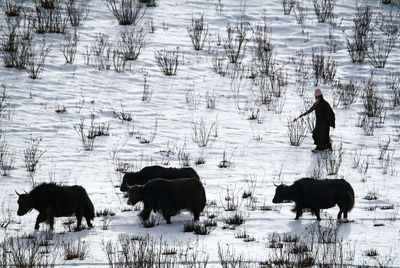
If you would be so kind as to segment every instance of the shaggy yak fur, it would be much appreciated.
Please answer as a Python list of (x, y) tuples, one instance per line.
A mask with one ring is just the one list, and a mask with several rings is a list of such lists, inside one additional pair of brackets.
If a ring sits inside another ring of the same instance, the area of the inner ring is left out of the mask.
[(130, 188), (129, 193), (128, 205), (134, 205), (142, 200), (144, 206), (143, 210), (138, 214), (143, 221), (149, 220), (148, 219), (152, 210), (154, 211), (161, 212), (164, 218), (169, 225), (171, 223), (170, 218), (178, 213), (181, 209), (186, 209), (192, 212), (194, 217), (194, 221), (198, 221), (199, 217), (205, 206), (206, 202), (206, 195), (202, 184), (198, 179), (190, 178), (184, 178), (177, 180), (168, 180), (159, 178), (155, 178), (144, 185), (137, 185)]
[(195, 178), (198, 180), (200, 180), (199, 176), (193, 168), (163, 168), (165, 167), (154, 165), (156, 166), (149, 166), (144, 168), (137, 172), (129, 172), (124, 175), (122, 183), (120, 187), (120, 191), (125, 192), (129, 191), (129, 186), (138, 185), (143, 185), (152, 179), (157, 178), (161, 178), (169, 180), (184, 178)]
[(304, 209), (309, 209), (316, 215), (317, 220), (321, 220), (320, 215), (320, 209), (324, 209), (333, 207), (337, 204), (340, 209), (336, 219), (341, 219), (343, 214), (345, 219), (347, 219), (347, 215), (354, 205), (354, 193), (353, 189), (349, 183), (342, 179), (329, 179), (319, 180), (311, 178), (303, 178), (294, 182), (292, 186), (278, 185), (272, 203), (280, 203), (287, 199), (295, 202), (295, 207), (292, 211), (296, 211), (296, 221), (302, 214)]
[(88, 226), (93, 227), (90, 221), (94, 218), (94, 207), (85, 190), (83, 187), (77, 185), (71, 186), (62, 186), (51, 183), (43, 183), (31, 190), (30, 193), (18, 194), (18, 203), (19, 207), (17, 212), (18, 216), (22, 216), (34, 209), (36, 209), (39, 213), (36, 220), (35, 229), (38, 230), (40, 223), (46, 221), (50, 225), (50, 229), (53, 230), (54, 222), (54, 217), (59, 217), (75, 215), (77, 219), (77, 228), (80, 228), (82, 217), (85, 217)]

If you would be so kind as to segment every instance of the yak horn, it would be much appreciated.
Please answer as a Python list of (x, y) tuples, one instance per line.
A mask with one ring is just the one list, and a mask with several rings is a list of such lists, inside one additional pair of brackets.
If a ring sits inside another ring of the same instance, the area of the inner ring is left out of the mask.
[(18, 196), (22, 195), (20, 194), (15, 190), (15, 191)]
[(277, 187), (280, 186), (274, 183), (272, 184), (276, 187)]

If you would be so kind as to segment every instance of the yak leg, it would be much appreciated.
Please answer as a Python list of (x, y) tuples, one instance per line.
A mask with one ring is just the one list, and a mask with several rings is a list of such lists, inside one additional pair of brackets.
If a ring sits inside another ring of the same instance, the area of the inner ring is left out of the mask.
[(82, 217), (81, 213), (76, 213), (77, 223), (77, 230), (80, 230), (81, 225)]
[(200, 212), (196, 211), (197, 212), (193, 212), (194, 220), (195, 221), (199, 221)]
[(51, 207), (47, 207), (45, 211), (46, 211), (46, 213), (47, 221), (49, 225), (51, 230), (55, 229), (54, 228), (54, 212), (52, 208)]
[(39, 228), (39, 224), (42, 222), (46, 221), (47, 217), (46, 213), (44, 212), (40, 212), (38, 216), (37, 217), (35, 225), (35, 230), (38, 230)]
[(313, 209), (313, 211), (316, 216), (318, 221), (321, 221), (320, 214), (320, 210), (318, 209)]
[(340, 210), (337, 216), (337, 219), (340, 220), (341, 220), (342, 216), (342, 210), (340, 207)]
[(302, 208), (298, 207), (295, 208), (296, 212), (296, 215), (295, 220), (297, 220), (301, 217), (303, 213)]
[(149, 209), (148, 206), (147, 208), (145, 204), (143, 209), (139, 214), (139, 218), (140, 216), (141, 220), (145, 221), (149, 219), (148, 218), (150, 217), (150, 214), (152, 210), (152, 208)]
[(86, 221), (89, 228), (93, 228), (93, 226), (91, 222), (90, 223), (91, 219), (91, 218), (87, 216), (85, 216)]
[(168, 209), (163, 209), (162, 212), (162, 214), (167, 223), (167, 224), (171, 224), (170, 217), (171, 219), (171, 214)]

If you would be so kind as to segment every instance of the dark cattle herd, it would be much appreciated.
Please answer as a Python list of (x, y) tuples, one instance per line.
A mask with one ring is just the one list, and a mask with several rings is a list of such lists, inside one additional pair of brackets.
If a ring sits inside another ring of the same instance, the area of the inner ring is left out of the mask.
[[(193, 168), (166, 168), (159, 166), (148, 166), (137, 172), (131, 172), (124, 175), (120, 190), (128, 193), (128, 204), (133, 206), (139, 202), (143, 202), (143, 208), (139, 215), (141, 221), (148, 221), (151, 212), (161, 213), (167, 223), (171, 224), (171, 217), (176, 215), (182, 210), (189, 210), (193, 215), (194, 221), (198, 221), (200, 216), (206, 205), (206, 194), (199, 176)], [(35, 225), (35, 230), (39, 229), (39, 224), (46, 221), (52, 230), (54, 225), (54, 218), (75, 215), (77, 220), (77, 229), (80, 229), (82, 218), (86, 219), (88, 227), (92, 227), (91, 221), (94, 217), (94, 207), (85, 189), (79, 185), (69, 186), (63, 186), (52, 183), (44, 183), (37, 186), (28, 193), (19, 194), (17, 191), (19, 208), (17, 214), (22, 216), (34, 209), (39, 212)], [(302, 216), (304, 209), (308, 209), (316, 216), (317, 220), (321, 220), (320, 210), (338, 206), (340, 210), (337, 216), (338, 221), (342, 219), (342, 215), (347, 220), (348, 212), (354, 207), (354, 191), (350, 184), (342, 179), (325, 179), (301, 178), (289, 186), (283, 184), (277, 185), (273, 203), (281, 203), (285, 201), (294, 201), (295, 205), (296, 221)]]

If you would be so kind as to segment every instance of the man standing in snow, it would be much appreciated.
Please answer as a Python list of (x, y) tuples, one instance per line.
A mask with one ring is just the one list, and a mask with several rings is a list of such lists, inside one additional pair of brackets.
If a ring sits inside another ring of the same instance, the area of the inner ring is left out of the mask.
[(327, 149), (332, 150), (331, 142), (329, 132), (331, 127), (335, 128), (335, 115), (331, 107), (328, 102), (324, 100), (323, 95), (321, 89), (316, 89), (314, 94), (316, 101), (311, 108), (307, 111), (303, 113), (297, 118), (295, 120), (309, 114), (315, 110), (316, 118), (316, 122), (312, 137), (316, 146), (316, 148), (312, 150), (313, 152), (322, 151)]

